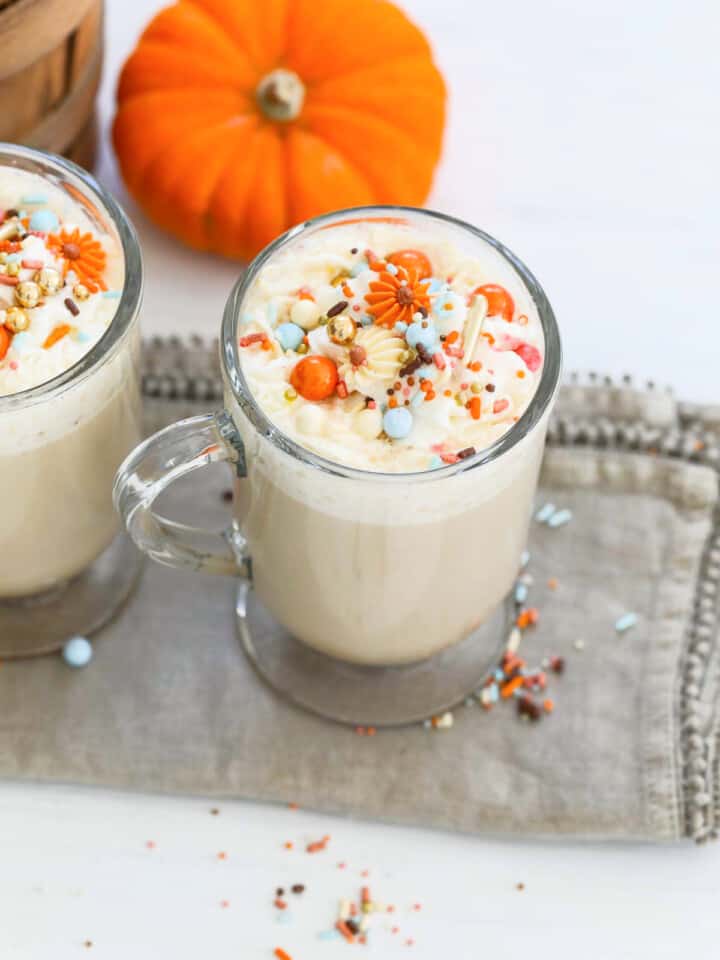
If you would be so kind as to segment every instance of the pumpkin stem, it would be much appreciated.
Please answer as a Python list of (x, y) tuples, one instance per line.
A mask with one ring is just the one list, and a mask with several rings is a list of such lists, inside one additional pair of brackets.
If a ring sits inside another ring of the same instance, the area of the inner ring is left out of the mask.
[(297, 118), (302, 108), (305, 95), (305, 87), (299, 76), (291, 70), (279, 68), (266, 75), (259, 84), (256, 90), (256, 97), (260, 108), (266, 117), (273, 120), (287, 122)]

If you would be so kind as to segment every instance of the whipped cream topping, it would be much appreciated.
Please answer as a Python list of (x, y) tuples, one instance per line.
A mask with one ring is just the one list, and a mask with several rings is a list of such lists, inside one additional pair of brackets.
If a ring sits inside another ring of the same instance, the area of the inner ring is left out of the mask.
[(335, 226), (302, 236), (277, 253), (259, 272), (247, 296), (237, 335), (243, 373), (258, 404), (281, 431), (306, 448), (334, 462), (362, 469), (386, 472), (416, 472), (440, 467), (480, 452), (512, 428), (530, 403), (542, 374), (545, 343), (537, 310), (519, 275), (493, 247), (474, 237), (471, 252), (458, 245), (458, 235), (440, 225), (423, 228), (412, 223), (363, 221)]
[(124, 269), (121, 249), (115, 238), (100, 232), (81, 205), (56, 185), (35, 174), (12, 167), (0, 167), (0, 396), (13, 394), (45, 383), (76, 364), (101, 338), (111, 323), (119, 301)]

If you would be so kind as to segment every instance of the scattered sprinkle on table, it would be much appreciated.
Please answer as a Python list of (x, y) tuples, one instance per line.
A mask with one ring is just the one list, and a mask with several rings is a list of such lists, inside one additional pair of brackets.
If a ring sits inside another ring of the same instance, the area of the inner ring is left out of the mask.
[(615, 621), (615, 628), (616, 632), (623, 633), (635, 626), (638, 621), (638, 615), (633, 612), (626, 612)]
[(562, 509), (552, 514), (547, 521), (547, 526), (554, 529), (562, 526), (570, 522), (572, 518), (572, 512), (568, 509)]
[(325, 850), (330, 840), (330, 836), (326, 835), (320, 840), (309, 843), (306, 847), (306, 852), (313, 854)]
[(150, 850), (152, 850), (156, 848), (156, 842), (152, 840), (148, 840), (146, 843), (146, 848)]
[(524, 891), (525, 889), (525, 884), (519, 881), (516, 885), (516, 889), (519, 891)]
[(540, 524), (546, 523), (555, 512), (556, 508), (553, 503), (546, 503), (535, 513), (535, 520)]
[(215, 816), (219, 815), (220, 811), (218, 808), (213, 808), (209, 811), (211, 815)]
[(277, 960), (292, 960), (291, 956), (284, 950), (280, 947), (276, 947), (274, 951), (274, 955)]

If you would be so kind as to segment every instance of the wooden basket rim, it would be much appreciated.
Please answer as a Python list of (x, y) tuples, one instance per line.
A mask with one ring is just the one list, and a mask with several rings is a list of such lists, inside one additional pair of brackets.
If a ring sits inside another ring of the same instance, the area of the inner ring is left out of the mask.
[(56, 47), (75, 29), (94, 6), (102, 7), (103, 0), (9, 0), (9, 4), (0, 5), (0, 39), (2, 43), (2, 57), (0, 61), (0, 80), (22, 70)]

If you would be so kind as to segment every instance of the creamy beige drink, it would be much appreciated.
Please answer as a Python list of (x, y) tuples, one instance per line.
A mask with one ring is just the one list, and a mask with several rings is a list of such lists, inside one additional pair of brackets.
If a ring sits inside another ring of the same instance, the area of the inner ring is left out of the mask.
[[(119, 528), (111, 503), (112, 477), (123, 458), (140, 437), (139, 390), (137, 380), (137, 334), (132, 330), (103, 361), (88, 369), (79, 368), (110, 330), (124, 284), (124, 260), (118, 237), (98, 221), (95, 210), (78, 195), (38, 175), (10, 166), (0, 166), (0, 502), (4, 505), (0, 522), (0, 598), (17, 598), (45, 591), (79, 574), (109, 545)], [(79, 372), (54, 391), (37, 390), (77, 368)]]
[(546, 346), (536, 303), (510, 260), (487, 241), (418, 215), (406, 220), (358, 219), (307, 232), (287, 242), (261, 266), (241, 302), (237, 333), (243, 384), (270, 424), (260, 425), (237, 388), (227, 390), (226, 405), (244, 440), (248, 475), (236, 484), (236, 523), (252, 559), (253, 585), (262, 603), (295, 637), (332, 656), (365, 664), (394, 664), (422, 659), (466, 637), (503, 601), (517, 572), (542, 453), (550, 396), (533, 420), (528, 410), (542, 377)]

